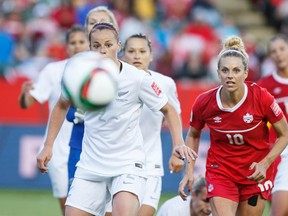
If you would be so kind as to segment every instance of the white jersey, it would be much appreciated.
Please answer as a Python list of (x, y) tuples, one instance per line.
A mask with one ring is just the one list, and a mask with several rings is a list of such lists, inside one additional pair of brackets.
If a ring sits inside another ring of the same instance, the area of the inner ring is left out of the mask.
[(188, 196), (187, 200), (185, 202), (179, 195), (168, 200), (162, 204), (158, 212), (157, 211), (157, 216), (190, 216), (190, 208), (191, 196)]
[(139, 123), (141, 111), (144, 104), (152, 110), (156, 112), (160, 110), (168, 101), (167, 97), (162, 91), (157, 84), (149, 74), (126, 63), (122, 62), (122, 68), (118, 78), (118, 94), (112, 103), (102, 110), (94, 112), (86, 112), (84, 117), (85, 129), (83, 140), (83, 147), (80, 160), (77, 165), (79, 169), (77, 169), (75, 176), (81, 178), (90, 179), (96, 177), (110, 177), (125, 174), (131, 174), (141, 176), (146, 176), (146, 172), (144, 172), (145, 164), (145, 153), (143, 147), (143, 139), (140, 128)]
[[(73, 124), (65, 119), (59, 132), (54, 142), (53, 149), (53, 156), (48, 165), (49, 170), (48, 172), (51, 182), (54, 197), (62, 198), (67, 196), (68, 188), (68, 167), (69, 145), (70, 138)], [(67, 61), (67, 60), (61, 61), (50, 63), (40, 72), (38, 79), (33, 85), (33, 88), (30, 92), (34, 99), (41, 103), (48, 101), (50, 114), (61, 95), (61, 83), (62, 77)], [(47, 129), (46, 127), (45, 138), (47, 134)]]
[[(42, 104), (48, 100), (49, 109), (50, 113), (52, 111), (59, 98), (61, 94), (61, 83), (62, 77), (66, 64), (68, 60), (64, 60), (56, 62), (50, 63), (41, 71), (37, 80), (33, 85), (33, 89), (29, 91), (35, 100)], [(54, 143), (54, 145), (61, 142), (62, 143), (69, 144), (69, 142), (73, 124), (65, 119), (63, 124)]]
[[(163, 176), (164, 174), (162, 154), (161, 131), (163, 119), (163, 115), (161, 111), (156, 112), (152, 112), (148, 107), (144, 105), (142, 113), (140, 119), (140, 126), (144, 141), (144, 149), (146, 153), (146, 158), (147, 174), (150, 175)], [(181, 112), (180, 105), (177, 94), (175, 81), (169, 77), (156, 72), (149, 70), (150, 74), (160, 87), (167, 96), (169, 102), (176, 110), (179, 115)]]

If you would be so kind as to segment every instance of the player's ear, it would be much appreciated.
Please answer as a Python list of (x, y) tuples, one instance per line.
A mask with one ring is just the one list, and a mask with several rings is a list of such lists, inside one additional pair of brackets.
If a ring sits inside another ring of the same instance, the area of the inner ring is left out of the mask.
[(248, 69), (249, 68), (245, 69), (244, 74), (244, 79), (245, 81), (248, 76)]
[(120, 52), (122, 48), (122, 45), (120, 41), (119, 40), (117, 47), (118, 45), (117, 50), (119, 52)]
[(217, 68), (217, 75), (219, 80), (221, 80), (220, 74), (220, 70), (221, 69)]

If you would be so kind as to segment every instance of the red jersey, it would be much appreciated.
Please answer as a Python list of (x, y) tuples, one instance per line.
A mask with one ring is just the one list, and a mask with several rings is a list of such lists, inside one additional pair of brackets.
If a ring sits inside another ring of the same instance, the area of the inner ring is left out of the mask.
[[(267, 89), (267, 91), (271, 93), (274, 97), (276, 101), (279, 105), (283, 112), (287, 120), (288, 120), (288, 78), (284, 78), (279, 76), (275, 70), (270, 76), (265, 77), (258, 81), (258, 85)], [(273, 144), (277, 138), (273, 128), (271, 128), (270, 135), (270, 142)], [(278, 170), (278, 165), (281, 161), (281, 157), (278, 157), (275, 161), (275, 165), (277, 168), (277, 172)], [(283, 156), (283, 154), (287, 155), (288, 154), (288, 150), (284, 150), (281, 155)]]
[(266, 88), (269, 93), (273, 95), (283, 112), (287, 120), (288, 120), (288, 78), (284, 78), (279, 76), (276, 72), (273, 72), (272, 75), (262, 78), (258, 83), (259, 86)]
[[(243, 97), (239, 103), (232, 108), (224, 108), (221, 103), (220, 94), (221, 86), (204, 93), (198, 96), (192, 108), (190, 125), (200, 131), (206, 124), (210, 130), (210, 140), (211, 144), (208, 151), (206, 167), (207, 172), (225, 175), (234, 181), (243, 184), (255, 184), (255, 182), (247, 179), (247, 176), (252, 174), (255, 170), (249, 170), (249, 166), (254, 162), (259, 162), (269, 153), (269, 137), (267, 121), (274, 123), (280, 120), (284, 116), (281, 110), (271, 94), (256, 84), (251, 82), (245, 82), (245, 92)], [(272, 166), (267, 170), (266, 179), (272, 179), (273, 169)]]

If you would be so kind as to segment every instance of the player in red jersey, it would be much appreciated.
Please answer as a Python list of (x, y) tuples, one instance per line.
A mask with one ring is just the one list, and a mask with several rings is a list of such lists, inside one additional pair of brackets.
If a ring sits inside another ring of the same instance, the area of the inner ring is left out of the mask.
[[(253, 83), (244, 81), (248, 75), (248, 56), (246, 52), (241, 38), (234, 36), (227, 39), (219, 55), (218, 66), (218, 76), (221, 82), (219, 87), (199, 95), (194, 104), (191, 112), (190, 127), (186, 139), (186, 145), (198, 152), (201, 131), (206, 124), (210, 130), (210, 135), (211, 145), (208, 151), (206, 166), (206, 175), (208, 195), (207, 196), (211, 205), (213, 215), (227, 216), (236, 215), (262, 215), (265, 206), (265, 202), (273, 186), (272, 180), (273, 174), (273, 166), (270, 166), (276, 158), (284, 149), (287, 145), (288, 139), (288, 130), (287, 123), (282, 111), (274, 99), (274, 97), (264, 89)], [(186, 185), (188, 185), (188, 193), (192, 186), (195, 161), (191, 161), (186, 167), (185, 173), (182, 180), (179, 185), (179, 193), (183, 200), (187, 200), (187, 195), (184, 191)], [(271, 122), (272, 125), (277, 134), (278, 138), (271, 150), (269, 146), (269, 137), (267, 121)]]
[[(288, 37), (282, 34), (278, 34), (271, 38), (268, 44), (268, 51), (271, 58), (275, 64), (277, 71), (272, 72), (272, 74), (259, 80), (258, 85), (264, 87), (275, 97), (276, 101), (279, 105), (283, 112), (287, 121), (288, 117)], [(288, 159), (288, 148), (286, 148), (281, 154), (279, 158), (280, 163), (275, 165), (277, 165), (277, 171), (276, 176), (274, 182), (274, 187), (272, 190), (272, 197), (271, 214), (274, 216), (281, 216), (288, 215), (288, 207), (287, 203), (288, 195), (288, 173), (287, 169)], [(270, 138), (271, 142), (275, 142), (276, 138), (275, 134), (272, 129), (272, 133), (270, 133)]]

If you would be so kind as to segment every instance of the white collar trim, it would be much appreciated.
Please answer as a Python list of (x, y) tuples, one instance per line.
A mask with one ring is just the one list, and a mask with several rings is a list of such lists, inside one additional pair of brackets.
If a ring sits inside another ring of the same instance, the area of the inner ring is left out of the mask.
[(246, 84), (244, 82), (244, 95), (240, 101), (233, 107), (231, 108), (227, 108), (223, 107), (220, 96), (220, 92), (223, 87), (223, 85), (221, 85), (218, 89), (216, 94), (216, 98), (217, 104), (220, 110), (228, 112), (234, 112), (236, 110), (243, 104), (247, 97), (248, 93), (248, 88)]
[(272, 77), (279, 83), (283, 84), (288, 85), (288, 78), (284, 78), (278, 75), (279, 74), (275, 71), (272, 72)]

